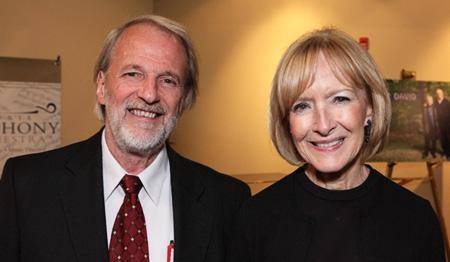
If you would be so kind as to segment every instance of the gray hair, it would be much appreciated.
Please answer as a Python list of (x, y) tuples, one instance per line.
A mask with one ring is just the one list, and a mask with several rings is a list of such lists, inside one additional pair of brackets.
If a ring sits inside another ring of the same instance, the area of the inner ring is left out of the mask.
[[(105, 39), (104, 44), (96, 63), (94, 71), (94, 82), (96, 82), (99, 73), (107, 71), (109, 67), (113, 50), (119, 38), (126, 29), (137, 24), (147, 24), (155, 26), (175, 36), (183, 46), (185, 50), (187, 58), (187, 76), (183, 88), (183, 93), (180, 101), (179, 110), (180, 115), (185, 109), (191, 108), (195, 102), (198, 92), (198, 62), (192, 42), (184, 27), (176, 22), (164, 17), (153, 15), (144, 15), (135, 18), (112, 30)], [(99, 119), (103, 122), (105, 114), (105, 106), (96, 102), (95, 111)]]

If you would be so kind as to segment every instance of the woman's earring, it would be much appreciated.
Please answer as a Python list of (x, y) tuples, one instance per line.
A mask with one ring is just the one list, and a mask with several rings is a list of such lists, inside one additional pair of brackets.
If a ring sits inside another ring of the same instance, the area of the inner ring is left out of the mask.
[(370, 119), (366, 121), (368, 122), (367, 123), (364, 127), (364, 140), (367, 144), (369, 141), (371, 133), (372, 123)]

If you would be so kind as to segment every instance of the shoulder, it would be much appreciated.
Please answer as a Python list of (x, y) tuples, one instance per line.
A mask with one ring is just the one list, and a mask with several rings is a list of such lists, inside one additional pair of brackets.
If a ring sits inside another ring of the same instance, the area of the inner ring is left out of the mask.
[(51, 173), (63, 167), (70, 158), (78, 154), (83, 155), (96, 152), (95, 148), (101, 149), (99, 133), (92, 137), (86, 140), (55, 149), (47, 151), (13, 157), (7, 160), (4, 167), (4, 173), (13, 172), (25, 176), (28, 174), (35, 176), (45, 171)]
[(256, 218), (260, 218), (263, 213), (265, 218), (274, 217), (279, 217), (283, 210), (292, 210), (295, 206), (295, 177), (297, 172), (302, 172), (301, 168), (286, 176), (253, 196), (246, 202), (243, 208), (248, 216)]
[(308, 218), (302, 215), (297, 208), (295, 193), (295, 171), (265, 189), (256, 194), (244, 203), (238, 214), (236, 222), (238, 230), (248, 237), (248, 242), (257, 241), (261, 241), (265, 243), (275, 243), (281, 240), (278, 238), (280, 230), (284, 232), (283, 239), (295, 231), (301, 232), (302, 225), (308, 225)]
[(446, 98), (444, 98), (441, 104), (437, 104), (444, 108), (449, 109), (450, 107), (450, 101)]
[(378, 199), (376, 205), (380, 208), (391, 214), (396, 214), (400, 216), (420, 218), (429, 215), (435, 216), (429, 201), (403, 187), (397, 184), (388, 178), (384, 176), (375, 170), (372, 170), (371, 175), (378, 176), (378, 181), (376, 187)]
[(438, 259), (431, 259), (431, 257), (443, 257), (442, 241), (439, 221), (429, 201), (421, 197), (393, 182), (377, 172), (375, 174), (380, 178), (376, 186), (376, 196), (373, 207), (369, 210), (366, 230), (368, 235), (376, 235), (375, 239), (386, 239), (394, 245), (398, 244), (400, 249), (412, 249), (427, 256), (430, 259), (424, 259), (427, 261), (442, 261)]
[(252, 202), (256, 205), (260, 204), (265, 204), (269, 202), (274, 202), (285, 201), (288, 197), (293, 197), (294, 189), (294, 177), (297, 171), (296, 171), (284, 177), (278, 181), (261, 191), (259, 193), (252, 197)]
[(381, 174), (377, 171), (373, 169), (370, 175), (374, 175), (378, 177), (378, 186), (381, 190), (381, 195), (386, 201), (388, 197), (389, 198), (394, 198), (390, 200), (396, 203), (403, 203), (420, 204), (428, 201), (414, 193), (398, 184)]
[(179, 154), (170, 147), (166, 148), (168, 149), (169, 160), (171, 168), (171, 172), (180, 173), (180, 175), (194, 181), (200, 182), (207, 188), (221, 192), (230, 193), (230, 191), (242, 191), (246, 194), (250, 195), (250, 191), (248, 185), (242, 181), (237, 179), (233, 177), (222, 173), (212, 168), (200, 163), (184, 157)]
[(55, 163), (54, 161), (58, 159), (66, 158), (71, 155), (77, 152), (87, 141), (78, 142), (58, 148), (46, 151), (17, 156), (10, 159), (16, 162), (38, 162), (40, 163), (48, 161)]

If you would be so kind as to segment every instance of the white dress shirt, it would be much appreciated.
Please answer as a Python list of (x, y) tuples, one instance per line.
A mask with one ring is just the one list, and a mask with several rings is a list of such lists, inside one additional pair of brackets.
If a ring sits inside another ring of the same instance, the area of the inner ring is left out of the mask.
[[(174, 240), (173, 219), (173, 211), (170, 178), (170, 166), (166, 148), (164, 147), (152, 163), (138, 175), (143, 185), (138, 197), (141, 203), (145, 218), (149, 247), (149, 257), (151, 262), (166, 262), (167, 248), (171, 240)], [(116, 217), (125, 197), (125, 193), (119, 184), (126, 172), (115, 159), (111, 153), (106, 143), (105, 134), (103, 131), (102, 140), (102, 153), (104, 193), (108, 246), (109, 246), (112, 231)]]

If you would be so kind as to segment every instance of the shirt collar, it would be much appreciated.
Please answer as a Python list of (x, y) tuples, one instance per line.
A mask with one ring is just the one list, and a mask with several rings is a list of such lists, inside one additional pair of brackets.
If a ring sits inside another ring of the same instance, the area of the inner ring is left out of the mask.
[[(159, 202), (160, 196), (164, 181), (170, 177), (170, 167), (166, 147), (164, 146), (152, 163), (140, 173), (138, 175), (143, 185), (143, 187), (146, 193), (154, 203), (156, 206)], [(101, 145), (102, 143), (102, 157), (103, 171), (104, 193), (104, 198), (106, 202), (111, 195), (115, 191), (126, 172), (113, 156), (106, 143), (105, 135), (105, 131), (103, 131)]]

